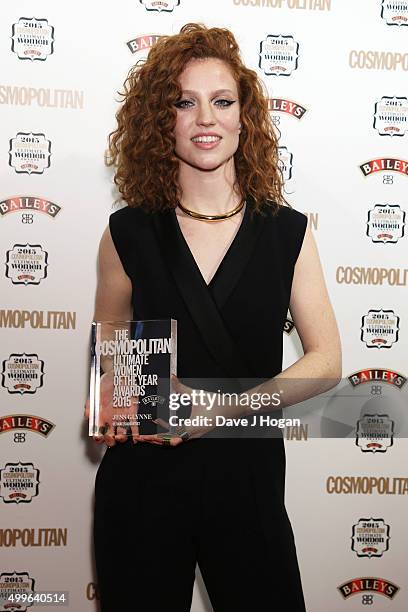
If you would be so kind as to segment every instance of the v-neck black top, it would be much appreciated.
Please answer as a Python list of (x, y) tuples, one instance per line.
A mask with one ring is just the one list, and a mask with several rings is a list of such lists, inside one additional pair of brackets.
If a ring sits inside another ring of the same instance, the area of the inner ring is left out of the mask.
[(268, 379), (282, 371), (283, 329), (288, 309), (294, 268), (303, 240), (307, 223), (306, 215), (288, 207), (281, 207), (275, 217), (267, 207), (263, 216), (253, 210), (252, 200), (248, 199), (243, 218), (232, 242), (210, 283), (207, 285), (183, 236), (174, 210), (151, 214), (139, 208), (124, 207), (110, 215), (110, 229), (113, 241), (125, 271), (132, 283), (133, 318), (137, 320), (173, 317), (177, 321), (177, 374), (180, 378), (241, 377)]

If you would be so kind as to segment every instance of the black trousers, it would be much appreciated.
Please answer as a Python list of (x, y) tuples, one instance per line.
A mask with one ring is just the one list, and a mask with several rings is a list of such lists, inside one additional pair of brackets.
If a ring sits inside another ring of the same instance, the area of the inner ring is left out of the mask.
[(198, 563), (214, 612), (283, 612), (305, 612), (305, 608), (292, 529), (283, 504), (284, 449), (282, 440), (215, 440), (201, 438), (172, 448), (142, 443), (133, 444), (129, 442), (107, 449), (97, 472), (95, 483), (94, 544), (101, 612), (162, 612), (166, 610), (188, 612), (191, 606), (196, 564)]

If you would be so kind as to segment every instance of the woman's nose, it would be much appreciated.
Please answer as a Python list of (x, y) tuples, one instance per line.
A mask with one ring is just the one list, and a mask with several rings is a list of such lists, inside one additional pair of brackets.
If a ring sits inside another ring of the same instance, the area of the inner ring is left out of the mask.
[(197, 123), (203, 125), (212, 125), (215, 123), (215, 119), (213, 111), (210, 104), (202, 104), (199, 108), (197, 115)]

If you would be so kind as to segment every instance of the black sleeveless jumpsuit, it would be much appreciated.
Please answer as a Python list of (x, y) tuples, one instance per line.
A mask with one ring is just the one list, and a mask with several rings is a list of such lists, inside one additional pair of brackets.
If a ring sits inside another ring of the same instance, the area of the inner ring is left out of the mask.
[[(97, 472), (95, 486), (94, 540), (97, 575), (102, 612), (186, 612), (190, 610), (196, 565), (198, 563), (214, 612), (304, 612), (305, 608), (292, 529), (284, 505), (285, 453), (282, 437), (266, 437), (260, 438), (198, 438), (171, 448), (144, 443), (119, 443), (106, 451)], [(112, 238), (124, 268), (132, 283), (133, 318), (137, 320), (171, 318), (177, 319), (177, 376), (187, 384), (194, 378), (220, 379), (231, 378), (267, 380), (282, 371), (283, 326), (287, 314), (294, 268), (302, 243), (307, 223), (306, 215), (287, 207), (281, 207), (276, 217), (266, 208), (265, 217), (253, 211), (253, 201), (248, 199), (242, 222), (231, 245), (208, 287), (182, 234), (174, 210), (153, 214), (127, 207), (112, 213), (109, 221)]]

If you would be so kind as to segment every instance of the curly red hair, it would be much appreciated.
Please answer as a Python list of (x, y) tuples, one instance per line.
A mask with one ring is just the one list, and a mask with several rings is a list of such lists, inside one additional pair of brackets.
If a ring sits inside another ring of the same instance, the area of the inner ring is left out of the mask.
[(182, 195), (178, 179), (179, 161), (175, 154), (175, 137), (173, 133), (176, 122), (177, 111), (174, 105), (181, 97), (181, 88), (177, 79), (190, 59), (216, 58), (224, 61), (230, 68), (238, 86), (242, 125), (238, 148), (234, 156), (236, 175), (235, 190), (244, 197), (252, 197), (255, 209), (259, 211), (266, 205), (275, 211), (284, 203), (282, 174), (278, 162), (278, 142), (269, 113), (261, 82), (255, 71), (249, 69), (243, 64), (235, 37), (228, 29), (208, 28), (202, 24), (188, 23), (182, 27), (179, 34), (160, 37), (151, 50), (145, 63), (132, 67), (125, 81), (122, 104), (116, 115), (118, 128), (109, 134), (109, 145), (105, 164), (116, 167), (114, 180), (123, 200), (131, 207), (142, 206), (150, 211), (163, 210), (176, 207)]

